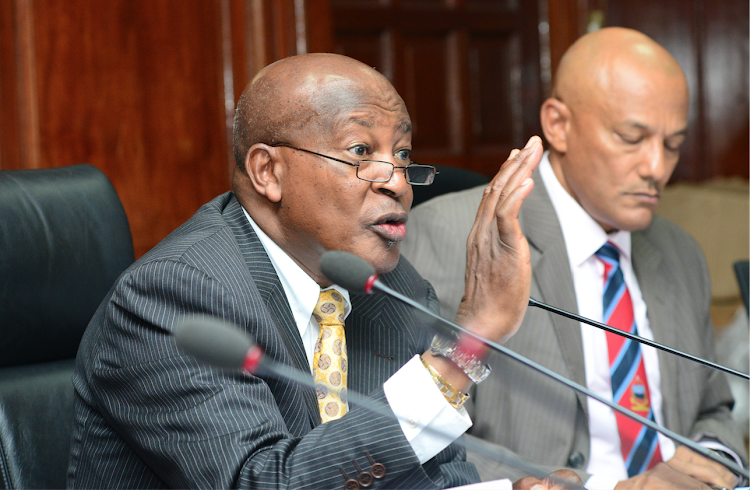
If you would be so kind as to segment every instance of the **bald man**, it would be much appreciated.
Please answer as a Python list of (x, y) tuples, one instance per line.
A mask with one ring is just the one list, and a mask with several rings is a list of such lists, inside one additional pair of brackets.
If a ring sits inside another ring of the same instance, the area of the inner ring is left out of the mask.
[[(445, 488), (479, 480), (475, 468), (465, 462), (463, 447), (452, 443), (472, 424), (463, 406), (473, 377), (487, 372), (478, 357), (459, 366), (447, 350), (429, 348), (432, 336), (405, 305), (381, 295), (354, 294), (334, 285), (321, 272), (318, 261), (326, 250), (344, 250), (367, 260), (390, 287), (436, 311), (434, 290), (398, 255), (412, 199), (411, 184), (430, 184), (435, 168), (411, 163), (411, 122), (403, 102), (389, 82), (375, 70), (344, 56), (319, 54), (288, 58), (263, 69), (243, 92), (235, 117), (233, 190), (214, 199), (122, 275), (93, 318), (81, 343), (75, 375), (76, 411), (68, 478), (69, 488), (358, 488)], [(457, 315), (466, 328), (499, 341), (513, 334), (521, 323), (530, 286), (527, 243), (516, 218), (521, 204), (533, 187), (530, 175), (542, 156), (541, 139), (534, 137), (524, 150), (515, 150), (486, 195), (474, 230), (480, 254), (468, 269), (494, 272), (466, 284), (471, 298)], [(270, 376), (211, 367), (178, 350), (171, 333), (183, 318), (198, 314), (222, 320), (248, 332), (270, 358), (300, 371), (318, 389)], [(367, 407), (347, 404), (346, 388), (369, 396)], [(502, 268), (482, 258), (504, 254)]]
[[(709, 314), (710, 287), (705, 260), (696, 242), (677, 226), (654, 214), (661, 194), (676, 165), (687, 130), (688, 88), (682, 69), (668, 52), (642, 33), (622, 28), (607, 28), (581, 37), (563, 56), (555, 80), (553, 94), (540, 108), (541, 124), (549, 147), (533, 177), (535, 188), (522, 207), (519, 219), (531, 249), (532, 298), (599, 321), (621, 303), (604, 298), (607, 284), (626, 284), (631, 318), (639, 335), (707, 359), (714, 359), (714, 333)], [(611, 409), (571, 390), (501, 355), (488, 358), (494, 370), (503, 374), (475, 387), (472, 434), (539, 464), (575, 469), (590, 490), (620, 488), (707, 488), (705, 484), (728, 488), (738, 482), (724, 466), (706, 459), (653, 432), (629, 432)], [(732, 399), (723, 374), (651, 348), (632, 351), (637, 358), (630, 365), (610, 355), (606, 332), (536, 309), (528, 309), (521, 328), (506, 346), (610, 399), (614, 398), (609, 364), (634, 375), (616, 378), (619, 398), (674, 431), (734, 456), (744, 455), (744, 445), (730, 416)], [(410, 219), (410, 232), (401, 252), (435, 286), (444, 316), (453, 317), (462, 304), (469, 227), (484, 192), (481, 187), (437, 198), (414, 209)], [(485, 479), (515, 471), (470, 454)], [(605, 281), (604, 273), (613, 271), (614, 263), (621, 272), (619, 283)]]

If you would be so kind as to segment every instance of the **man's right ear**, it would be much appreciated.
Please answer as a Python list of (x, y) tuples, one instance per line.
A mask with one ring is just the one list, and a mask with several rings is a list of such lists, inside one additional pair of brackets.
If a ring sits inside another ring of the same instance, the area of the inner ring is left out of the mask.
[(570, 128), (570, 111), (566, 104), (557, 98), (551, 97), (542, 104), (540, 112), (540, 122), (546, 139), (552, 149), (559, 153), (567, 153), (567, 139)]
[(281, 191), (280, 180), (283, 170), (283, 166), (280, 162), (280, 153), (276, 150), (278, 149), (262, 143), (259, 143), (252, 146), (248, 151), (245, 160), (245, 170), (256, 192), (275, 204), (281, 200)]

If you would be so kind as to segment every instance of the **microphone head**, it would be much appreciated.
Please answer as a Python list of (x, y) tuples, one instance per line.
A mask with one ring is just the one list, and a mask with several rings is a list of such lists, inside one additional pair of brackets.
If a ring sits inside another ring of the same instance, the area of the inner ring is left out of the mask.
[(327, 251), (322, 256), (319, 263), (322, 272), (330, 281), (352, 292), (358, 293), (363, 292), (368, 292), (368, 282), (372, 276), (376, 275), (375, 270), (370, 264), (363, 259), (350, 253), (342, 251)]
[(225, 322), (208, 317), (197, 316), (186, 319), (175, 328), (174, 335), (177, 345), (187, 353), (202, 361), (221, 368), (243, 368), (246, 356), (254, 344), (253, 340), (241, 330)]

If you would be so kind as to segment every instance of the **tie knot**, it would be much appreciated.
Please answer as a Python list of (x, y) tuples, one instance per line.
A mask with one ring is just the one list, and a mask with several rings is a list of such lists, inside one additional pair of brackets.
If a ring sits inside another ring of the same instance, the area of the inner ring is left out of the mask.
[(313, 311), (313, 315), (319, 324), (343, 324), (344, 320), (345, 304), (343, 296), (337, 291), (333, 289), (321, 291), (318, 302)]
[(607, 262), (613, 265), (619, 265), (619, 261), (620, 255), (619, 251), (614, 244), (608, 241), (594, 254), (601, 260)]

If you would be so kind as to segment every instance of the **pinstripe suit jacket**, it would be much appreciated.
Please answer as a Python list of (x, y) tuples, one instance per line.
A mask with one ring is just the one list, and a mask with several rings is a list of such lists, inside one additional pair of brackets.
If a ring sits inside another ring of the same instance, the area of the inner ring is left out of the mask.
[[(568, 467), (576, 469), (585, 482), (589, 475), (581, 471), (590, 456), (587, 405), (585, 397), (507, 357), (494, 353), (488, 360), (494, 373), (476, 388), (473, 398), (473, 426), (469, 433), (497, 444), (533, 462), (555, 468)], [(714, 333), (709, 314), (710, 286), (705, 260), (697, 243), (678, 226), (656, 215), (648, 229), (632, 234), (633, 266), (647, 306), (647, 312), (656, 341), (707, 359), (714, 359)], [(482, 196), (483, 186), (436, 198), (414, 209), (409, 218), (409, 235), (402, 247), (402, 253), (435, 288), (441, 303), (442, 315), (453, 318), (464, 291), (465, 243)], [(694, 438), (707, 434), (719, 436), (725, 444), (744, 455), (744, 446), (729, 414), (733, 402), (723, 374), (658, 350), (666, 426), (677, 433)], [(520, 223), (529, 242), (533, 275), (531, 294), (535, 299), (577, 313), (577, 305), (569, 263), (560, 225), (540, 176), (537, 170), (534, 174), (535, 188), (522, 206)], [(581, 331), (578, 323), (536, 308), (529, 308), (519, 331), (506, 346), (580, 384), (586, 385)], [(470, 453), (468, 459), (476, 464), (483, 479), (523, 476), (517, 471)]]
[[(362, 468), (371, 468), (365, 451), (387, 468), (385, 479), (375, 482), (374, 488), (439, 488), (479, 480), (474, 467), (464, 461), (463, 452), (455, 443), (421, 467), (396, 420), (356, 406), (342, 419), (321, 425), (314, 390), (290, 382), (258, 377), (234, 370), (215, 369), (179, 352), (170, 334), (182, 315), (205, 313), (244, 328), (271, 358), (309, 373), (309, 366), (292, 314), (275, 270), (232, 193), (227, 193), (204, 205), (197, 214), (122, 274), (92, 320), (80, 347), (75, 375), (76, 410), (68, 477), (69, 487), (126, 488), (343, 488), (345, 481), (339, 468), (356, 479), (355, 459)], [(383, 295), (351, 295), (353, 310), (346, 323), (350, 366), (349, 389), (369, 394), (374, 402), (387, 405), (381, 385), (395, 370), (428, 345), (428, 335), (417, 329), (412, 311)], [(405, 260), (391, 273), (383, 277), (395, 289), (437, 309), (434, 291)]]

